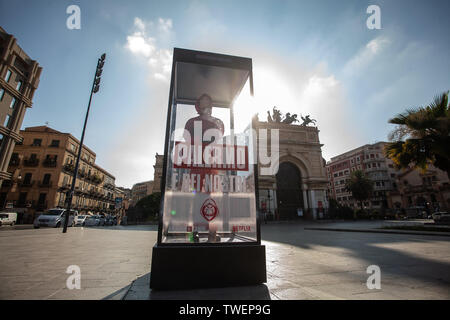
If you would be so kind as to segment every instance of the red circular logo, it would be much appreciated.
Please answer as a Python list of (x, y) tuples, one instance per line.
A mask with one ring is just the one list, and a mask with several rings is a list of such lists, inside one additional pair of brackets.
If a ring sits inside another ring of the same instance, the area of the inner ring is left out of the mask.
[(208, 221), (212, 221), (219, 213), (219, 210), (216, 203), (213, 199), (207, 199), (203, 204), (200, 211), (201, 211), (202, 216)]

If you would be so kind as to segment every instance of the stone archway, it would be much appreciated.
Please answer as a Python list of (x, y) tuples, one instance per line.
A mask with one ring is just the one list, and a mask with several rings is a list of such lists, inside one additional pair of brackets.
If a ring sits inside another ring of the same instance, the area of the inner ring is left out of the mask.
[(298, 217), (297, 210), (303, 208), (302, 180), (301, 173), (297, 166), (290, 162), (282, 162), (279, 166), (278, 173), (276, 174), (277, 188), (277, 205), (280, 220), (286, 220)]

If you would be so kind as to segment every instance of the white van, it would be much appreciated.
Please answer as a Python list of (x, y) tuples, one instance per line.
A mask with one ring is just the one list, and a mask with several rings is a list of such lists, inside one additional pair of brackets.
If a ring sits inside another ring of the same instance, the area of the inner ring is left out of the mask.
[[(45, 212), (35, 219), (34, 224), (34, 228), (38, 228), (42, 226), (49, 227), (53, 227), (58, 228), (63, 226), (64, 224), (65, 215), (66, 209), (54, 208), (55, 209), (50, 209)], [(75, 210), (70, 210), (69, 220), (68, 222), (68, 226), (74, 226), (74, 219), (79, 213)]]
[(5, 225), (9, 225), (14, 226), (17, 220), (17, 213), (13, 212), (0, 212), (0, 226)]

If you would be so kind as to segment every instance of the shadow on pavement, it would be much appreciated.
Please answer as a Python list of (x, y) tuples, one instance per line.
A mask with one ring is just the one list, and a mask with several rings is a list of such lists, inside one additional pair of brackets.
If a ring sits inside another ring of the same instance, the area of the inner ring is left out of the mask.
[[(450, 265), (445, 258), (440, 260), (424, 257), (422, 251), (422, 256), (400, 249), (407, 243), (412, 246), (416, 243), (424, 243), (437, 241), (450, 243), (450, 239), (446, 237), (404, 234), (359, 233), (351, 232), (321, 231), (305, 230), (304, 227), (311, 227), (311, 223), (295, 223), (291, 224), (272, 224), (262, 225), (261, 235), (263, 241), (286, 244), (308, 250), (314, 250), (318, 247), (341, 248), (346, 250), (348, 255), (366, 261), (368, 265), (377, 265), (391, 275), (401, 277), (407, 277), (450, 287)], [(329, 266), (333, 266), (332, 261)]]
[(158, 231), (158, 225), (128, 225), (126, 226), (118, 225), (116, 226), (94, 226), (74, 227), (76, 228), (95, 229), (106, 230), (133, 231)]
[(102, 300), (115, 300), (119, 299), (128, 300), (271, 300), (268, 287), (264, 284), (253, 286), (232, 287), (220, 288), (197, 289), (185, 290), (151, 290), (149, 287), (151, 273), (148, 273), (139, 277), (130, 285), (120, 289), (104, 298)]

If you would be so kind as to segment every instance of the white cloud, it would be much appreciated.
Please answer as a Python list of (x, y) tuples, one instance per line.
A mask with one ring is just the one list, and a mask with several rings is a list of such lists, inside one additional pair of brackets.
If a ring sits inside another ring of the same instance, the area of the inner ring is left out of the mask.
[[(167, 42), (171, 35), (172, 31), (172, 20), (170, 19), (159, 18), (156, 23), (156, 29), (154, 21), (145, 22), (137, 16), (134, 20), (134, 29), (135, 29), (131, 35), (127, 36), (127, 42), (124, 47), (133, 54), (147, 59), (150, 72), (153, 78), (164, 82), (168, 82), (170, 77), (172, 57), (172, 54), (170, 50), (157, 44)], [(152, 36), (147, 36), (148, 32), (152, 34)]]
[(363, 75), (365, 70), (370, 64), (374, 62), (376, 56), (380, 55), (381, 53), (391, 42), (388, 38), (383, 36), (379, 36), (369, 42), (356, 53), (346, 64), (343, 69), (345, 76), (356, 76)]
[(152, 38), (145, 38), (144, 34), (140, 32), (135, 32), (133, 35), (127, 36), (127, 41), (126, 48), (128, 49), (134, 54), (143, 56), (147, 58), (151, 57), (153, 53), (154, 53), (156, 49), (154, 43), (154, 39)]
[(161, 32), (170, 33), (172, 29), (172, 21), (171, 19), (167, 19), (159, 18), (158, 21), (158, 28)]
[(142, 32), (146, 31), (145, 30), (145, 24), (142, 19), (141, 19), (137, 17), (135, 17), (134, 22), (135, 27)]

